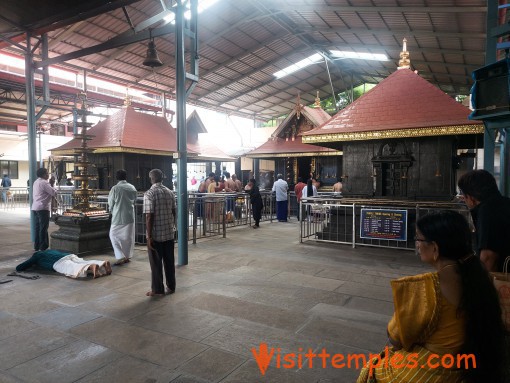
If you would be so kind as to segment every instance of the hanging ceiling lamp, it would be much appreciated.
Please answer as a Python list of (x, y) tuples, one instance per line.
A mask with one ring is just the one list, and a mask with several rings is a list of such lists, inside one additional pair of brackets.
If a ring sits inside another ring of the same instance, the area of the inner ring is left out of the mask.
[(150, 30), (149, 32), (150, 36), (150, 40), (148, 46), (146, 57), (144, 61), (143, 60), (143, 65), (146, 66), (153, 68), (155, 67), (159, 67), (163, 65), (162, 61), (159, 59), (155, 44)]

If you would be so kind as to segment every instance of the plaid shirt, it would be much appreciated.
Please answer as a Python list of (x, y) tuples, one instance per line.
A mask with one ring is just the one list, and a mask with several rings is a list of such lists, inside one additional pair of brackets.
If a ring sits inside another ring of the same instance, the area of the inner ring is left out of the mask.
[(144, 195), (143, 213), (151, 213), (154, 215), (153, 220), (153, 224), (151, 236), (154, 241), (162, 242), (174, 239), (175, 227), (175, 218), (173, 212), (176, 208), (176, 204), (174, 194), (172, 191), (160, 183), (154, 183), (151, 187)]

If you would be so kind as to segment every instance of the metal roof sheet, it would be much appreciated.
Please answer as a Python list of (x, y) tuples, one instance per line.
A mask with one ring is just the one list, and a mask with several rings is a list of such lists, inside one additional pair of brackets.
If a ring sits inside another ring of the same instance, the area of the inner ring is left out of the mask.
[[(486, 24), (486, 0), (421, 0), (402, 2), (391, 0), (331, 0), (255, 1), (219, 0), (199, 16), (199, 81), (188, 101), (199, 106), (265, 120), (276, 117), (288, 110), (296, 93), (300, 91), (304, 103), (312, 104), (318, 90), (321, 98), (330, 97), (332, 86), (336, 94), (364, 82), (379, 82), (396, 70), (403, 37), (407, 38), (412, 67), (425, 79), (451, 95), (468, 94), (472, 83), (471, 72), (484, 64)], [(0, 4), (0, 13), (34, 32), (47, 31), (50, 58), (107, 42), (121, 34), (134, 34), (133, 28), (140, 28), (141, 32), (166, 24), (161, 18), (145, 27), (140, 25), (164, 11), (162, 2), (154, 0), (131, 1), (127, 0), (95, 1), (67, 5), (63, 2), (19, 0)], [(75, 71), (86, 69), (88, 74), (158, 94), (164, 91), (168, 97), (174, 97), (175, 79), (175, 54), (174, 33), (154, 38), (163, 66), (154, 70), (142, 66), (147, 48), (146, 41), (77, 58), (57, 65)], [(281, 79), (275, 79), (273, 73), (305, 57), (333, 49), (388, 54), (390, 62), (365, 62), (358, 60), (336, 60), (329, 63), (329, 76), (324, 63), (319, 63)], [(19, 56), (20, 49), (4, 41), (14, 40), (24, 46), (23, 28), (17, 29), (0, 20), (0, 33), (4, 40), (0, 50)], [(13, 105), (5, 102), (0, 107), (0, 117), (8, 114)], [(77, 17), (76, 7), (85, 8), (91, 6)], [(6, 90), (7, 84), (0, 81), (0, 90)], [(61, 18), (56, 24), (53, 14)]]

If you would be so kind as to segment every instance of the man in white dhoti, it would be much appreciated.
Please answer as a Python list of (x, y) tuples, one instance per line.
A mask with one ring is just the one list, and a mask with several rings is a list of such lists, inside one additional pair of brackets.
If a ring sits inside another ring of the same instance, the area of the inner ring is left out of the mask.
[(116, 260), (115, 265), (120, 265), (129, 262), (133, 255), (135, 238), (135, 217), (134, 206), (137, 196), (137, 192), (135, 187), (126, 181), (127, 173), (124, 169), (116, 171), (116, 178), (118, 182), (111, 190), (108, 197), (109, 210), (112, 215), (112, 220), (109, 234)]
[(16, 271), (23, 271), (33, 266), (37, 266), (43, 269), (55, 271), (72, 278), (86, 277), (89, 273), (95, 278), (105, 275), (111, 275), (112, 269), (109, 261), (91, 260), (86, 260), (75, 255), (54, 250), (47, 250), (45, 251), (38, 251), (33, 254), (31, 258), (20, 264), (16, 267)]

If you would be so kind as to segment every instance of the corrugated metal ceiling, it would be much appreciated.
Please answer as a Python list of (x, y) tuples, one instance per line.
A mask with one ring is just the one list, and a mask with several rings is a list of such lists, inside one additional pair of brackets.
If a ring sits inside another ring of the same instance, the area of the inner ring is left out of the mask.
[[(317, 90), (321, 98), (331, 96), (331, 87), (325, 62), (319, 63), (278, 80), (271, 74), (305, 57), (333, 49), (387, 54), (389, 62), (367, 62), (346, 59), (329, 62), (331, 81), (336, 93), (365, 82), (377, 82), (396, 70), (403, 38), (407, 38), (412, 66), (426, 79), (451, 95), (470, 93), (471, 71), (484, 65), (486, 0), (417, 0), (404, 2), (395, 0), (279, 0), (219, 0), (199, 16), (199, 32), (200, 80), (187, 101), (204, 107), (265, 120), (287, 113), (295, 103), (298, 91), (304, 103), (313, 103)], [(5, 41), (0, 50), (12, 54), (20, 54), (20, 50), (11, 41), (24, 46), (24, 28), (37, 31), (48, 31), (50, 58), (99, 44), (126, 32), (164, 11), (161, 0), (136, 1), (96, 1), (82, 14), (90, 17), (77, 19), (76, 9), (62, 7), (62, 2), (38, 1), (38, 8), (52, 7), (60, 19), (53, 30), (55, 19), (49, 11), (44, 14), (53, 22), (47, 25), (37, 20), (33, 1), (19, 1), (0, 4), (0, 15), (10, 15), (12, 23), (0, 22), (0, 37)], [(81, 57), (58, 65), (73, 70), (86, 69), (89, 74), (153, 92), (165, 91), (172, 98), (175, 85), (175, 57), (174, 34), (170, 34), (154, 39), (164, 66), (155, 70), (142, 66), (147, 47), (146, 41)], [(107, 10), (98, 15), (92, 12), (99, 7)], [(149, 26), (153, 28), (162, 26), (161, 20)], [(25, 8), (33, 12), (29, 15), (23, 14)], [(164, 1), (169, 9), (173, 1)], [(4, 106), (0, 104), (0, 118)]]

